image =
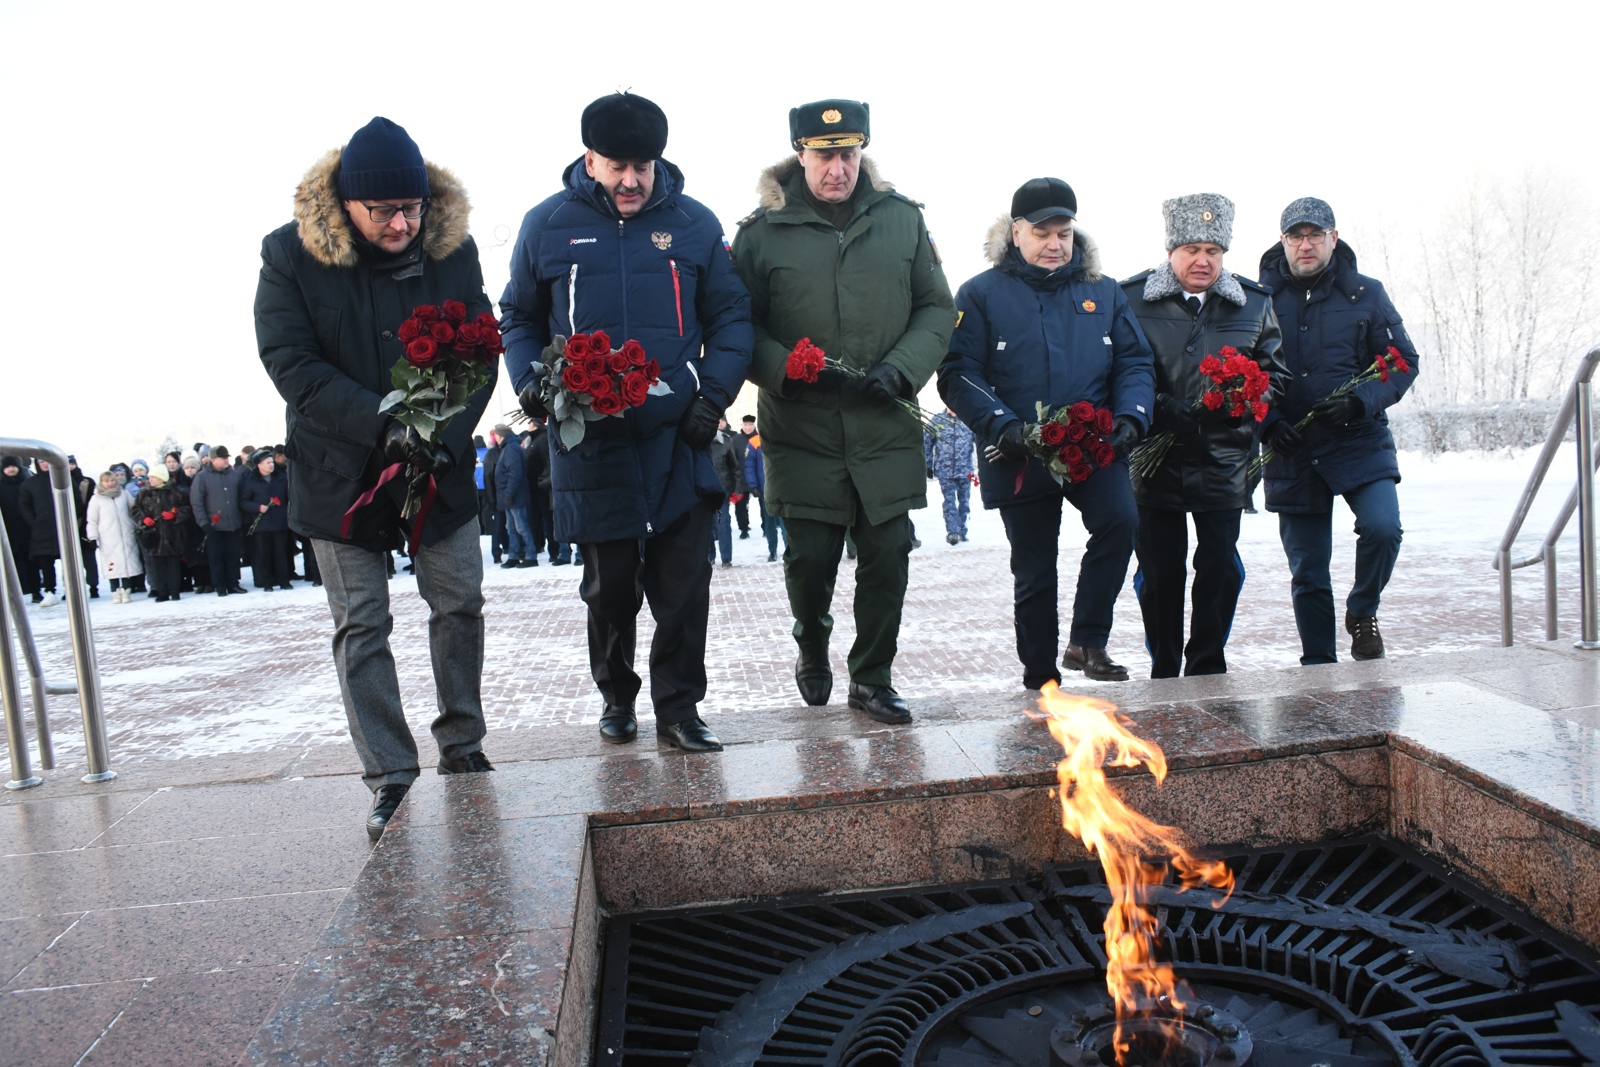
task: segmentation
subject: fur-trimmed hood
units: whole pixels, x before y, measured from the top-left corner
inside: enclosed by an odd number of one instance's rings
[[[1169,262],[1163,261],[1147,278],[1143,293],[1143,301],[1152,303],[1172,295],[1183,293],[1183,288]],[[1241,307],[1246,305],[1246,295],[1242,286],[1230,271],[1223,267],[1210,290],[1212,294]]]
[[[327,153],[307,171],[295,193],[294,212],[299,237],[308,254],[325,266],[347,268],[358,263],[357,236],[345,214],[338,188],[338,177],[343,148],[337,148]],[[444,168],[426,162],[431,202],[425,217],[422,245],[427,258],[437,261],[446,258],[459,248],[468,236],[470,205],[465,189],[452,173]]]
[[[800,159],[795,155],[789,155],[762,172],[757,184],[757,189],[760,207],[769,212],[779,211],[788,204],[783,185],[801,169]],[[864,154],[861,159],[861,170],[871,184],[872,188],[880,192],[894,192],[894,185],[881,177],[878,172],[874,160]]]
[[[986,235],[984,245],[984,256],[995,268],[1002,265],[1012,245],[1011,238],[1012,219],[1007,215],[1001,215],[991,226]],[[1086,281],[1094,282],[1100,280],[1103,275],[1101,256],[1097,244],[1091,236],[1074,226],[1074,246],[1080,253],[1080,268]]]

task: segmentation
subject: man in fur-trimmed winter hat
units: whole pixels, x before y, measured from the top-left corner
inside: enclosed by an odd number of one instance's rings
[[[1077,199],[1069,184],[1057,178],[1033,178],[1013,195],[1010,211],[991,226],[984,250],[993,267],[966,282],[957,293],[958,323],[939,373],[940,395],[990,448],[979,452],[979,482],[986,508],[999,508],[1011,546],[1017,648],[1027,689],[1059,681],[1058,532],[1063,499],[1079,510],[1090,537],[1080,564],[1068,643],[1059,665],[1101,681],[1125,681],[1129,672],[1107,654],[1115,601],[1123,586],[1134,545],[1137,511],[1124,460],[1153,417],[1153,356],[1119,286],[1103,275],[1098,245],[1076,225]],[[1081,402],[1109,412],[1111,420],[1101,428],[1111,453],[1063,441],[1055,468],[1048,468],[1030,449],[1025,426],[1041,421],[1035,407],[1042,402],[1050,413]]]
[[[429,637],[439,712],[432,724],[440,774],[493,770],[480,748],[486,728],[480,695],[485,633],[472,433],[494,389],[495,373],[431,445],[383,410],[382,399],[392,390],[391,369],[407,357],[398,328],[417,306],[463,302],[469,321],[492,311],[468,222],[470,207],[463,185],[447,170],[428,162],[404,128],[380,115],[311,166],[294,195],[294,220],[265,237],[254,312],[260,359],[287,405],[288,525],[310,540],[335,623],[333,653],[351,733],[375,802],[365,825],[375,840],[420,772],[418,747],[407,723],[387,633],[392,628],[386,563],[391,549],[407,531],[419,539],[414,556],[419,591],[431,610]],[[379,487],[380,474],[397,463],[431,475],[437,488],[421,531],[410,531],[401,513],[407,478],[395,477]]]
[[[1249,500],[1248,468],[1255,440],[1254,412],[1235,417],[1227,405],[1213,410],[1200,405],[1201,396],[1212,384],[1198,369],[1202,360],[1229,345],[1255,359],[1272,381],[1266,403],[1276,403],[1286,373],[1278,357],[1281,331],[1266,288],[1228,272],[1222,263],[1232,237],[1234,203],[1219,194],[1201,192],[1163,202],[1167,259],[1159,266],[1121,283],[1155,355],[1155,416],[1151,438],[1171,434],[1172,445],[1158,463],[1143,465],[1135,456],[1133,484],[1140,511],[1137,550],[1141,578],[1136,581],[1155,678],[1226,672],[1225,646],[1245,574],[1236,552],[1241,512]],[[1197,538],[1190,640],[1183,642],[1188,516],[1192,514]]]

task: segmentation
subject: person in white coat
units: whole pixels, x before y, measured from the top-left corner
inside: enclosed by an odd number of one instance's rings
[[[100,476],[97,490],[88,503],[85,524],[85,538],[97,543],[100,575],[108,581],[114,603],[131,603],[130,580],[143,574],[142,556],[138,545],[130,512],[131,495],[123,486],[118,476],[108,471]]]

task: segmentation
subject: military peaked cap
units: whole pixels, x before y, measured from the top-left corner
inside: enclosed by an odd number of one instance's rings
[[[858,146],[865,147],[870,141],[870,106],[864,102],[842,99],[829,99],[810,103],[791,109],[789,118],[792,145],[796,150],[837,148]]]

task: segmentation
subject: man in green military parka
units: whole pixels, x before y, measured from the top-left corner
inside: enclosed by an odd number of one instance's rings
[[[891,678],[908,572],[911,537],[908,511],[926,506],[922,427],[895,399],[913,400],[944,358],[956,319],[953,300],[918,204],[895,191],[862,154],[870,139],[869,110],[865,103],[834,99],[804,105],[789,112],[791,140],[796,153],[765,171],[758,184],[760,208],[741,222],[733,247],[736,267],[751,295],[756,344],[748,376],[761,388],[758,407],[767,482],[765,504],[786,526],[785,574],[799,652],[794,674],[807,704],[826,705],[833,681],[828,655],[832,594],[847,529],[858,551],[855,611],[857,637],[848,657],[850,707],[885,723],[905,723],[912,717]],[[812,383],[788,377],[789,355],[803,338],[825,351],[831,365]]]

